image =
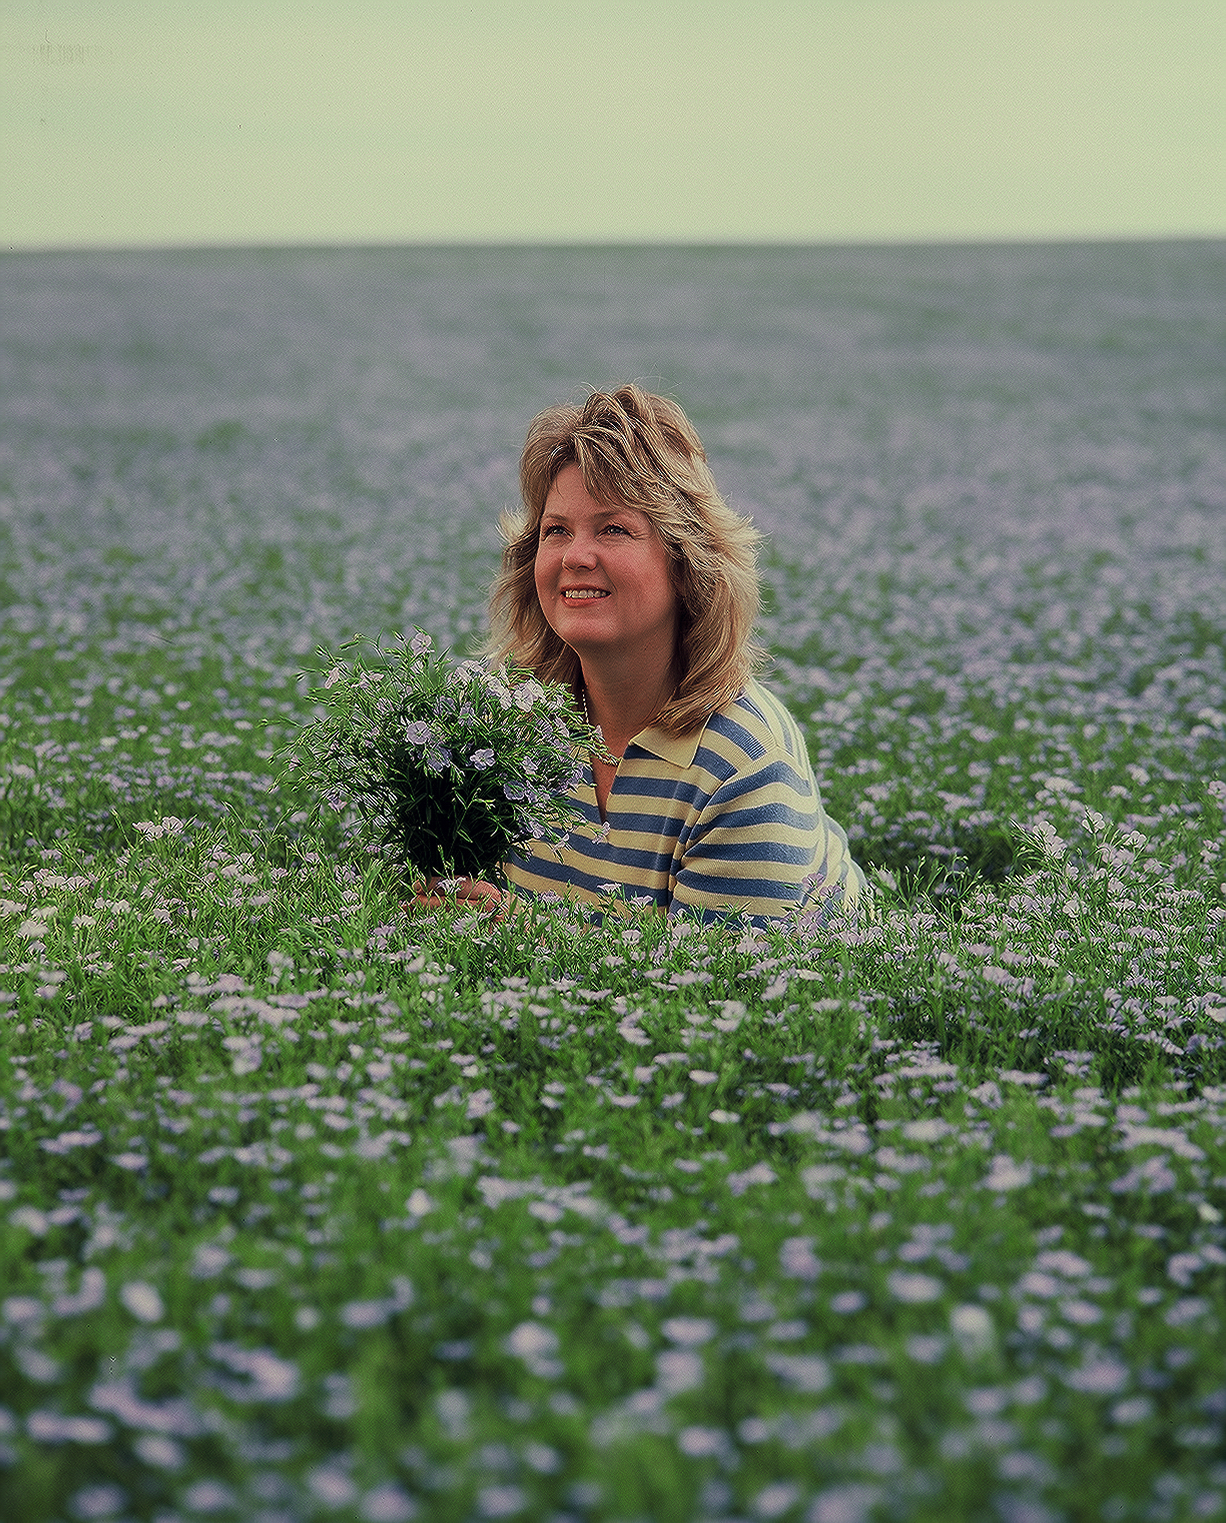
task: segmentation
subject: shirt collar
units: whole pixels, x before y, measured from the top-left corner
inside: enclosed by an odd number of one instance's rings
[[[703,729],[686,736],[676,737],[659,728],[649,726],[634,737],[632,743],[681,770],[687,769],[693,765],[702,737]]]

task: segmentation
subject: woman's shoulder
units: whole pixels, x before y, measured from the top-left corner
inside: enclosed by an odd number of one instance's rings
[[[800,737],[799,725],[781,699],[756,679],[750,679],[740,694],[712,719],[717,720],[723,716],[744,726],[764,743],[782,745],[789,751]]]
[[[770,757],[785,756],[808,771],[809,763],[807,748],[797,722],[779,698],[756,680],[751,679],[739,695],[709,717],[704,736],[718,735],[724,743],[736,745],[744,754],[746,761],[755,763]]]

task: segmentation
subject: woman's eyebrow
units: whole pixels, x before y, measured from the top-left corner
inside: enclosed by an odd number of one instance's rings
[[[607,507],[602,507],[593,517],[602,521],[617,517],[627,516],[647,521],[647,515],[640,510],[632,506],[624,504],[617,504]]]
[[[600,509],[592,515],[594,520],[603,522],[616,517],[629,516],[646,520],[646,515],[639,510],[628,505],[615,505],[610,507]],[[544,523],[548,521],[568,522],[572,516],[563,509],[544,509],[540,522]]]

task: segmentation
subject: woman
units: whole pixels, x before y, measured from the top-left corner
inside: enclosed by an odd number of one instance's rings
[[[677,404],[628,384],[610,394],[594,393],[582,407],[555,405],[533,419],[520,461],[524,514],[502,518],[507,550],[491,594],[491,633],[486,654],[531,669],[540,680],[567,681],[606,745],[575,792],[585,821],[561,852],[531,844],[505,865],[508,881],[523,894],[551,892],[597,903],[615,883],[628,897],[710,918],[741,913],[760,925],[803,906],[848,911],[864,886],[863,875],[851,859],[844,832],[824,814],[800,730],[780,702],[752,678],[763,654],[751,639],[759,604],[755,529],[722,502],[695,430]],[[459,896],[496,906],[502,895],[492,885],[465,881]]]

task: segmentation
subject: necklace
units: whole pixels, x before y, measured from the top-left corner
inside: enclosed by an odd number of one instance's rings
[[[600,736],[605,754],[597,759],[609,764],[616,765],[624,758],[624,753],[620,756],[613,753],[604,741],[603,732],[596,726],[597,732]],[[579,691],[580,700],[585,720],[590,728],[592,725],[586,694],[586,685],[582,684]]]

